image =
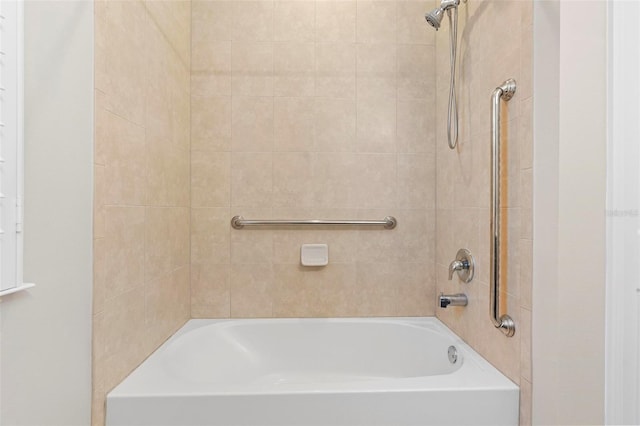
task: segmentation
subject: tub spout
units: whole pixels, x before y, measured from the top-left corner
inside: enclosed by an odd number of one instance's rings
[[[449,306],[467,306],[468,302],[468,299],[466,295],[461,293],[457,293],[459,294],[447,295],[441,294],[438,299],[440,308],[446,308]]]

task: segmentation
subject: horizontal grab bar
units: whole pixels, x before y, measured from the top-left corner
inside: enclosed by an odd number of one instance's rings
[[[382,226],[386,229],[392,229],[396,227],[398,221],[392,216],[388,216],[381,220],[319,220],[315,219],[307,220],[251,220],[245,219],[241,216],[234,216],[231,220],[231,224],[234,229],[241,229],[247,226],[332,226]]]

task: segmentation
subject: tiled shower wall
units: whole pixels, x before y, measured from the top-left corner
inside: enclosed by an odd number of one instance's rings
[[[436,315],[493,364],[521,387],[521,425],[531,423],[531,319],[532,243],[532,2],[528,0],[471,0],[460,7],[459,25],[458,99],[460,118],[460,136],[458,149],[451,151],[447,145],[446,125],[449,82],[449,25],[445,23],[436,38],[437,76],[436,126],[437,130],[437,292],[466,292],[469,297],[469,305],[464,308],[439,309]],[[494,328],[489,317],[490,192],[490,98],[493,90],[508,78],[516,78],[518,91],[509,102],[503,104],[502,204],[503,261],[507,268],[500,274],[505,291],[501,296],[503,307],[516,321],[516,335],[510,339]],[[469,284],[462,284],[456,279],[448,281],[447,268],[459,248],[469,248],[476,260],[476,278]]]
[[[448,85],[448,23],[437,34],[423,23],[424,12],[434,6],[432,1],[386,1],[352,0],[96,2],[96,184],[94,318],[94,424],[102,424],[104,395],[190,316],[217,317],[434,315],[436,291],[469,293],[468,308],[440,310],[436,314],[522,387],[522,424],[530,419],[531,215],[531,12],[529,1],[472,1],[460,7],[459,94],[461,125],[460,147],[455,153],[446,147],[446,104]],[[519,80],[518,93],[507,106],[506,152],[509,185],[505,186],[508,265],[505,299],[519,329],[512,340],[495,331],[488,318],[489,182],[489,97],[494,87],[510,76]],[[393,232],[379,229],[301,230],[230,230],[229,219],[237,214],[250,218],[380,218],[394,214],[400,223]],[[446,281],[446,267],[459,247],[469,248],[478,260],[478,277],[468,286]],[[302,243],[329,243],[331,264],[323,268],[300,268],[299,250]]]
[[[434,142],[435,62],[434,32],[425,27],[423,16],[431,1],[308,0],[286,1],[213,1],[192,2],[191,171],[191,304],[193,317],[270,317],[388,315],[434,315],[435,275],[435,148]],[[229,223],[234,214],[250,218],[353,218],[381,219],[388,215],[396,215],[399,225],[395,230],[371,229],[254,229],[232,230]],[[300,267],[300,246],[304,243],[328,243],[330,264],[321,268]]]
[[[190,262],[189,253],[190,203],[190,3],[186,1],[132,1],[95,1],[95,174],[93,364],[93,424],[100,425],[104,423],[104,396],[108,392],[190,317]]]

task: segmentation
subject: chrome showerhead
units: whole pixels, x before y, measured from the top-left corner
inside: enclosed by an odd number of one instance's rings
[[[436,31],[440,28],[441,22],[444,15],[444,10],[441,6],[427,13],[425,16],[427,23],[436,29]]]
[[[425,16],[426,22],[437,30],[439,29],[445,12],[458,7],[460,0],[441,0],[440,6],[429,12]],[[466,3],[466,0],[462,1]]]

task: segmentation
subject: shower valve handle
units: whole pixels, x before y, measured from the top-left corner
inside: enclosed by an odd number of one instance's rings
[[[456,258],[449,266],[449,280],[452,280],[454,272],[457,272],[460,279],[465,283],[469,283],[473,279],[475,262],[471,254],[468,250],[464,249],[460,249],[456,254]]]

